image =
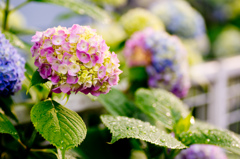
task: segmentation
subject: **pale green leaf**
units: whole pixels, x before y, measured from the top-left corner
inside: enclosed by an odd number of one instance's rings
[[[187,145],[196,144],[207,144],[216,145],[221,147],[238,154],[240,155],[240,139],[237,135],[230,131],[216,128],[215,127],[203,122],[198,122],[191,127],[190,127],[189,131],[181,133],[178,137],[180,141]]]
[[[174,125],[176,124],[181,117],[185,118],[189,113],[189,112],[186,107],[179,98],[178,98],[174,95],[171,93],[161,89],[144,89],[142,88],[136,91],[135,97],[137,106],[146,114],[157,121],[159,121],[163,123],[165,127],[166,127],[172,130]]]
[[[30,46],[21,40],[15,35],[9,32],[5,31],[2,33],[5,35],[6,39],[8,39],[10,43],[14,46],[27,51],[29,52],[30,50]]]
[[[110,17],[107,12],[96,6],[92,4],[86,3],[86,1],[82,0],[33,0],[31,1],[41,2],[50,3],[62,6],[70,9],[75,12],[79,14],[86,14],[94,18],[95,19],[105,22],[109,21],[110,19]]]
[[[191,121],[192,117],[194,120],[194,116],[193,118],[192,113],[191,113],[185,118],[180,118],[180,119],[174,126],[174,133],[176,134],[180,134],[180,133],[188,131],[191,125]]]
[[[47,140],[52,144],[58,148],[61,149],[69,149],[74,147],[78,145],[85,139],[87,130],[85,125],[83,121],[79,115],[75,112],[66,108],[55,101],[47,100],[48,101],[43,101],[37,104],[32,108],[31,113],[31,119],[37,131]]]
[[[19,136],[16,130],[13,125],[6,116],[1,113],[0,114],[0,133],[4,133],[12,135],[16,140],[20,140]]]
[[[170,135],[165,132],[160,130],[154,126],[150,125],[150,123],[139,120],[132,118],[122,117],[120,116],[116,117],[109,115],[103,115],[102,114],[101,119],[105,125],[109,128],[112,134],[112,138],[111,143],[113,143],[119,140],[119,139],[128,138],[133,138],[143,140],[159,146],[167,147],[173,149],[181,149],[186,148],[186,146]]]

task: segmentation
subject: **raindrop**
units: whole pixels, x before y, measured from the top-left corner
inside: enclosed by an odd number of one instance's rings
[[[206,142],[210,142],[210,139],[207,139]]]
[[[195,122],[195,121],[194,117],[191,117],[190,122],[192,124],[196,123]]]
[[[62,144],[64,141],[61,141]]]
[[[170,116],[170,112],[167,112],[166,115],[167,116],[169,117]]]
[[[164,143],[165,141],[165,139],[160,139],[160,141]]]
[[[155,103],[151,106],[156,107],[156,103]]]

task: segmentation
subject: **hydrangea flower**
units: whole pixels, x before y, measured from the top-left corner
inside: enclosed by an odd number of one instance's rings
[[[3,96],[7,96],[12,95],[16,92],[21,89],[21,82],[24,78],[25,66],[25,60],[19,55],[17,51],[9,42],[1,32],[0,35],[0,95]]]
[[[174,158],[177,159],[227,159],[227,157],[221,148],[216,146],[211,145],[195,144],[196,145],[192,145],[187,149],[183,150]]]
[[[114,52],[110,52],[108,47],[102,37],[96,34],[96,31],[87,26],[81,26],[76,24],[69,28],[59,26],[59,27],[50,28],[43,32],[37,32],[32,38],[32,42],[35,42],[31,49],[32,55],[35,59],[35,65],[39,68],[38,70],[42,78],[51,80],[54,87],[53,86],[52,92],[59,93],[63,92],[69,94],[72,92],[81,92],[86,94],[90,93],[95,96],[108,93],[112,86],[116,85],[119,80],[119,74],[122,72],[119,68],[119,61],[116,54]]]
[[[166,33],[167,32],[155,31],[149,28],[142,31],[135,33],[127,42],[124,50],[124,54],[126,58],[127,62],[130,67],[145,66],[148,74],[148,85],[151,87],[157,87],[164,88],[167,90],[172,92],[179,97],[184,97],[187,93],[190,86],[190,82],[187,71],[188,67],[187,62],[187,54],[181,42],[176,36],[172,36]]]
[[[120,18],[120,22],[124,28],[127,33],[127,34],[132,35],[134,32],[142,30],[148,27],[150,27],[156,30],[164,30],[164,26],[162,22],[153,14],[147,10],[140,8],[135,8],[130,10],[126,13]]]
[[[93,29],[94,28],[96,29],[98,34],[102,36],[102,37],[105,41],[107,45],[111,48],[115,48],[116,47],[122,42],[126,39],[127,35],[124,30],[122,26],[120,24],[113,22],[111,23],[104,24],[100,23],[97,23],[93,25]]]
[[[240,52],[240,47],[239,43],[240,39],[240,30],[237,28],[233,26],[228,26],[223,30],[217,38],[215,42],[214,43],[213,47],[213,51],[217,57],[224,57],[238,55]]]
[[[200,14],[194,9],[185,1],[181,0],[163,0],[153,4],[150,8],[151,11],[155,14],[162,20],[166,27],[167,31],[168,31],[172,34],[178,35],[179,37],[184,38],[195,38],[201,36],[205,34],[205,24],[204,20]]]

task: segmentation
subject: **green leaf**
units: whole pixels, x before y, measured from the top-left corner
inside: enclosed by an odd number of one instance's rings
[[[95,5],[86,3],[84,0],[33,0],[31,1],[41,2],[50,3],[62,6],[70,9],[75,12],[79,14],[86,14],[92,17],[97,20],[104,21],[102,22],[106,22],[110,21],[110,18],[107,12],[96,6]]]
[[[158,89],[150,89],[152,90],[140,88],[142,89],[138,89],[136,93],[135,94],[136,103],[139,108],[146,114],[150,117],[154,119],[163,123],[165,127],[172,130],[174,125],[176,124],[181,117],[185,118],[189,113],[189,112],[186,107],[181,101],[179,101],[181,100],[171,93],[164,90]]]
[[[71,11],[69,12],[62,13],[57,16],[56,21],[60,21],[72,18],[73,17],[80,16],[74,12]]]
[[[17,132],[13,125],[6,116],[1,113],[0,114],[0,133],[4,133],[12,135],[16,140],[20,140],[20,137],[19,137]]]
[[[18,123],[18,120],[14,113],[12,112],[11,107],[13,104],[13,99],[12,101],[11,97],[0,97],[0,106],[4,112],[5,114],[6,115]]]
[[[215,127],[203,122],[197,122],[192,126],[190,127],[189,131],[181,133],[178,137],[180,141],[182,141],[185,145],[198,144],[207,144],[216,145],[226,149],[232,152],[236,153],[240,155],[240,139],[237,135],[230,131],[216,128]]]
[[[103,122],[110,130],[113,136],[112,137],[111,143],[113,143],[119,140],[119,139],[128,138],[133,138],[143,140],[154,144],[160,146],[167,147],[173,149],[182,149],[187,147],[184,145],[176,139],[171,136],[171,135],[166,133],[166,132],[160,130],[154,126],[150,125],[150,123],[141,121],[133,118],[121,117],[120,116],[116,117],[109,115],[102,115],[101,118]]]
[[[126,116],[132,117],[134,113],[135,111],[136,113],[137,108],[132,102],[128,100],[126,96],[120,91],[116,89],[112,89],[108,94],[103,94],[98,97],[98,101],[105,107],[107,111],[113,115]]]
[[[28,29],[24,28],[20,28],[12,27],[9,29],[9,32],[13,33],[11,34],[24,35],[34,35],[36,32],[36,30],[27,28]]]
[[[180,119],[174,126],[174,133],[176,134],[180,134],[180,133],[188,131],[191,125],[191,120],[193,117],[191,112],[186,118],[180,118]]]
[[[64,150],[72,148],[78,145],[85,139],[87,130],[85,125],[83,121],[79,115],[75,112],[66,108],[55,101],[47,100],[48,101],[43,101],[39,103],[34,106],[33,107],[31,111],[31,120],[33,123],[37,131],[47,140],[52,144],[58,148]]]
[[[28,90],[33,86],[46,83],[48,80],[49,79],[43,79],[40,75],[38,71],[39,70],[36,70],[33,75],[31,80],[30,85],[28,89]]]
[[[30,52],[30,46],[21,40],[15,35],[9,32],[5,31],[3,31],[4,36],[5,34],[6,39],[8,39],[10,43],[14,46],[27,51]]]

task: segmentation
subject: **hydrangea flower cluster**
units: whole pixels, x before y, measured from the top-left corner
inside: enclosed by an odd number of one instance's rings
[[[71,27],[67,29],[67,28],[59,26],[59,27],[50,28],[43,32],[37,32],[32,38],[32,42],[35,42],[31,49],[32,55],[35,59],[35,65],[39,68],[39,72],[42,78],[51,80],[54,87],[53,87],[52,91],[56,93],[61,93],[61,92],[69,94],[72,92],[81,92],[86,94],[90,93],[95,96],[108,93],[111,87],[117,84],[119,80],[119,74],[122,72],[119,68],[119,61],[116,54],[109,51],[109,47],[105,43],[101,36],[97,35],[95,31],[87,26],[81,26],[76,24]]]
[[[216,146],[211,145],[195,144],[196,145],[192,145],[187,149],[181,151],[180,154],[177,155],[175,159],[227,159],[227,157],[221,148],[220,148]]]
[[[127,60],[128,65],[131,67],[141,66],[145,66],[149,77],[148,80],[148,85],[151,87],[158,87],[163,88],[174,93],[177,97],[184,97],[187,93],[190,86],[190,81],[188,75],[187,54],[180,40],[176,36],[172,36],[164,32],[159,31],[155,31],[149,28],[142,31],[136,32],[127,42],[124,50],[124,54]]]
[[[5,97],[13,94],[19,90],[21,89],[21,82],[24,78],[25,66],[25,60],[19,55],[17,51],[9,42],[1,32],[0,35],[0,96],[4,96]]]
[[[239,43],[240,39],[240,30],[237,28],[233,26],[229,26],[225,28],[217,38],[215,42],[214,43],[213,47],[213,51],[217,57],[224,57],[238,55],[240,52],[240,47]]]
[[[126,33],[120,24],[112,22],[112,23],[103,24],[101,23],[97,23],[92,27],[96,29],[98,34],[102,36],[102,37],[105,41],[107,45],[111,48],[115,48],[116,47],[122,42],[126,39],[127,35]]]
[[[156,30],[164,30],[164,24],[153,14],[147,10],[140,8],[135,8],[130,10],[126,13],[120,18],[120,22],[124,28],[128,35],[132,35],[134,32],[142,30],[148,27],[150,27]]]
[[[181,0],[163,0],[153,4],[150,9],[153,13],[157,15],[163,22],[165,24],[166,28],[171,34],[175,34],[182,38],[195,38],[201,36],[205,34],[205,24],[204,20],[200,14],[194,9],[185,1]]]

